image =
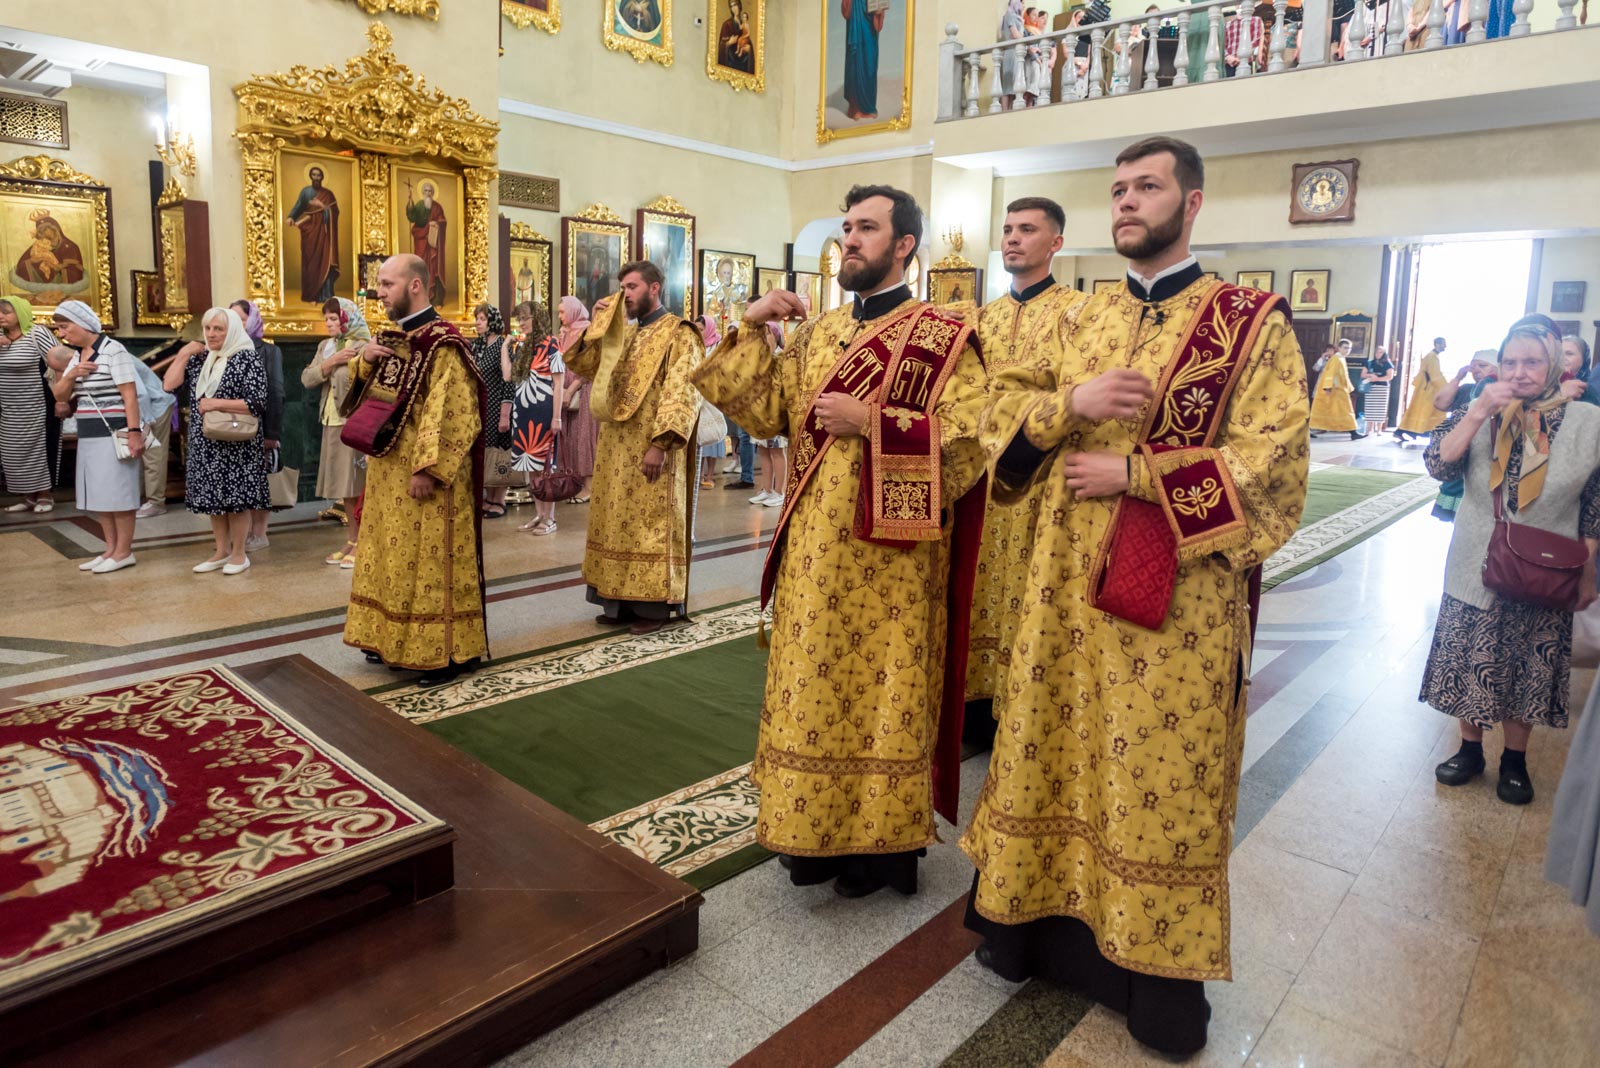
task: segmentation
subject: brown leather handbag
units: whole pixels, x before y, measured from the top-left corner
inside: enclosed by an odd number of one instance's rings
[[[1484,587],[1507,599],[1568,612],[1575,610],[1579,600],[1581,577],[1591,554],[1585,541],[1509,521],[1504,513],[1502,489],[1494,490],[1495,522],[1482,570],[1482,580]]]

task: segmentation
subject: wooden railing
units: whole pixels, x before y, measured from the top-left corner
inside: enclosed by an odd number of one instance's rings
[[[1022,108],[1068,103],[1306,67],[1392,56],[1405,52],[1410,4],[1403,0],[1370,5],[1357,1],[1339,40],[1332,42],[1332,15],[1327,0],[1306,0],[1299,24],[1287,21],[1287,0],[1275,0],[1270,27],[1263,17],[1258,48],[1244,49],[1230,61],[1226,51],[1227,27],[1241,0],[1208,0],[1176,8],[967,48],[951,23],[941,44],[939,122]],[[1431,0],[1419,51],[1447,47],[1445,0]],[[1489,40],[1491,0],[1459,0],[1466,4],[1469,23],[1463,44]],[[1496,36],[1528,36],[1535,0],[1512,0],[1510,26],[1495,26]],[[1560,12],[1550,33],[1578,28],[1577,0],[1553,0]],[[1245,23],[1241,36],[1250,41],[1254,23]]]

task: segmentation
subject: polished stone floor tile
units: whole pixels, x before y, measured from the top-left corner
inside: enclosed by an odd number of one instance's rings
[[[966,1041],[992,1014],[1006,1003],[1020,984],[1008,984],[1002,989],[983,979],[978,973],[994,976],[970,958],[944,977],[841,1063],[846,1068],[876,1068],[889,1064],[901,1068],[935,1068]]]
[[[1354,880],[1350,873],[1284,851],[1252,837],[1233,853],[1229,865],[1233,949],[1235,956],[1295,974],[1300,971],[1342,903]]]
[[[1244,1064],[1295,979],[1293,973],[1250,959],[1236,959],[1233,983],[1206,983],[1206,994],[1212,1010],[1205,1049],[1181,1062],[1195,1068],[1229,1068]],[[1124,1016],[1096,1005],[1045,1063],[1045,1068],[1061,1068],[1065,1065],[1083,1064],[1103,1068],[1153,1068],[1174,1063],[1174,1059],[1147,1049],[1129,1034]]]
[[[1508,1065],[1591,1065],[1600,1060],[1600,989],[1568,981],[1560,983],[1488,957],[1480,957],[1446,1064],[1447,1068],[1501,1068]]]
[[[1348,895],[1294,984],[1284,1004],[1314,1012],[1332,1022],[1434,1065],[1442,1062],[1448,1051],[1479,949],[1479,939],[1459,929],[1420,920],[1399,909],[1352,894]]]
[[[1271,1022],[1246,1061],[1251,1068],[1406,1068],[1426,1068],[1433,1063],[1400,1051],[1286,1000]]]
[[[1470,849],[1462,843],[1443,842],[1444,849],[1430,848],[1441,841],[1436,837],[1419,842],[1390,828],[1354,884],[1352,893],[1400,909],[1416,917],[1478,935],[1486,932],[1505,871],[1505,859],[1498,854]]]
[[[1600,991],[1600,940],[1587,932],[1583,910],[1573,905],[1567,888],[1544,880],[1542,857],[1532,861],[1514,861],[1508,866],[1489,926],[1483,938],[1483,957],[1542,976],[1552,983],[1590,992]]]

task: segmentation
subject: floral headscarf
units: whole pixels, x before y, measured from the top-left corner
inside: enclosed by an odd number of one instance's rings
[[[1504,483],[1513,445],[1519,438],[1524,442],[1517,491],[1517,504],[1519,513],[1532,505],[1542,490],[1550,448],[1548,414],[1569,402],[1560,387],[1564,374],[1561,357],[1559,332],[1550,318],[1536,314],[1527,316],[1513,324],[1497,354],[1497,360],[1503,361],[1506,349],[1513,339],[1527,338],[1539,341],[1546,350],[1550,365],[1541,394],[1533,401],[1514,400],[1498,414],[1490,479],[1490,490],[1499,489]]]
[[[570,323],[560,329],[558,344],[563,353],[570,351],[582,337],[591,324],[590,315],[582,301],[574,295],[568,295],[561,298],[559,309],[567,313]]]
[[[699,325],[706,350],[711,350],[720,342],[721,336],[714,319],[709,315],[702,314],[699,320]]]
[[[370,340],[372,336],[370,329],[359,307],[353,302],[345,298],[336,298],[339,306],[340,331],[337,348],[343,348],[353,341],[360,340]]]

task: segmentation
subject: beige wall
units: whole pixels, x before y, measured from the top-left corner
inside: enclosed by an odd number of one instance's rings
[[[790,0],[767,0],[766,92],[735,91],[724,83],[711,81],[706,74],[707,30],[694,25],[695,17],[706,18],[705,0],[678,0],[673,11],[674,63],[665,68],[653,62],[638,63],[627,53],[607,51],[602,45],[599,6],[594,0],[567,0],[561,33],[553,36],[534,28],[519,30],[507,21],[504,28],[505,54],[499,65],[500,96],[557,109],[776,157],[782,153],[786,114],[786,96],[793,81],[791,64],[792,38],[782,30]]]
[[[1303,312],[1305,318],[1328,318],[1353,309],[1376,315],[1380,288],[1379,283],[1383,245],[1344,246],[1312,244],[1303,247],[1205,252],[1199,257],[1201,266],[1229,282],[1235,282],[1239,271],[1273,271],[1273,290],[1288,297],[1293,270],[1330,270],[1328,312]],[[1055,276],[1069,282],[1082,278],[1085,290],[1091,290],[1095,280],[1122,279],[1127,261],[1115,256],[1096,255],[1060,258],[1055,266]]]
[[[790,239],[789,175],[782,171],[510,114],[502,116],[501,166],[506,169],[561,177],[561,215],[575,215],[599,201],[633,225],[637,210],[662,195],[674,196],[696,218],[697,246],[754,254],[760,267],[782,267],[784,244]],[[502,206],[501,213],[531,225],[556,242],[559,257],[560,215]]]
[[[1241,242],[1301,244],[1332,240],[1388,241],[1396,238],[1515,231],[1552,231],[1600,227],[1600,121],[1360,145],[1348,144],[1210,159],[1207,163],[1207,197],[1193,237],[1198,245],[1215,245]],[[1061,201],[1068,212],[1067,247],[1089,250],[1109,247],[1109,188],[1113,171],[1106,169],[1009,178],[1001,182],[1004,198],[1043,194]],[[1304,227],[1287,223],[1292,165],[1312,159],[1348,157],[1360,158],[1355,222]]]
[[[64,151],[0,144],[0,158],[7,162],[23,156],[42,154],[63,160],[111,189],[114,278],[119,333],[129,333],[133,320],[130,270],[155,270],[147,160],[154,158],[154,134],[149,118],[155,108],[150,99],[133,93],[79,87],[67,90],[61,97],[68,105],[72,149]],[[71,233],[67,236],[87,249],[92,241],[92,235]]]
[[[1595,321],[1600,319],[1600,237],[1545,239],[1540,274],[1540,282],[1536,310],[1562,320],[1581,320],[1582,335],[1593,344],[1596,337]],[[1556,281],[1587,281],[1584,309],[1577,313],[1556,313],[1551,310],[1552,288]]]

